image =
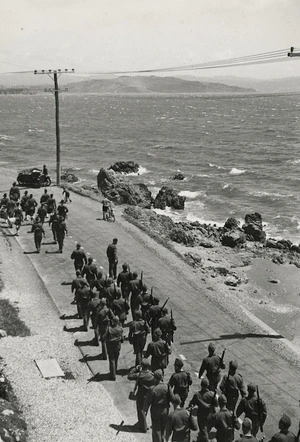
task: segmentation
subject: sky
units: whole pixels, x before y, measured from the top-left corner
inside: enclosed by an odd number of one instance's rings
[[[201,63],[286,49],[294,46],[300,50],[300,0],[294,0],[35,0],[12,0],[0,2],[0,73],[39,69],[74,68],[78,76],[93,72],[103,72],[152,69]],[[188,71],[193,76],[227,75],[244,76],[265,79],[300,75],[300,58],[287,58],[279,63],[234,68],[199,71]]]

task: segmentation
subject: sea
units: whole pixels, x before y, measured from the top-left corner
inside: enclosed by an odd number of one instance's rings
[[[228,217],[237,217],[242,223],[247,213],[260,212],[268,237],[289,239],[297,245],[300,241],[300,196],[299,191],[300,151],[300,95],[234,95],[230,96],[172,95],[127,95],[70,94],[66,92],[59,95],[60,104],[61,165],[73,170],[82,181],[96,182],[97,174],[100,168],[109,166],[117,161],[135,161],[140,165],[139,174],[130,175],[132,182],[142,182],[148,185],[154,196],[162,186],[170,186],[187,198],[184,211],[167,210],[163,212],[177,221],[199,221],[222,226]],[[55,106],[53,94],[32,95],[0,95],[0,167],[21,170],[25,168],[47,165],[55,183],[56,140],[55,135]],[[185,176],[184,181],[175,181],[169,178],[180,170]]]

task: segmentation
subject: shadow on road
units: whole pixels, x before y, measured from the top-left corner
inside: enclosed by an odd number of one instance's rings
[[[266,334],[246,333],[245,334],[239,333],[233,333],[235,334],[221,335],[216,338],[212,338],[199,340],[182,342],[181,341],[180,345],[194,344],[198,343],[216,341],[235,339],[257,338],[264,338],[277,339],[281,339],[285,337],[279,334]]]
[[[110,427],[116,430],[118,435],[119,432],[128,432],[137,433],[141,433],[141,431],[138,426],[137,424],[132,425],[128,425],[120,424],[119,425],[115,424],[110,424]]]

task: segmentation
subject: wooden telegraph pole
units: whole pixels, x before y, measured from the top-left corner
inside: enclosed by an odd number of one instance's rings
[[[59,94],[62,90],[59,89],[58,83],[58,79],[61,74],[70,73],[75,73],[74,69],[69,70],[65,68],[63,72],[60,68],[56,70],[43,70],[39,71],[34,69],[34,74],[45,74],[49,76],[54,82],[54,89],[45,89],[45,92],[50,92],[54,93],[55,101],[55,112],[56,134],[56,184],[59,186],[61,182],[61,162],[60,155],[61,151],[60,146],[60,137],[59,114]]]

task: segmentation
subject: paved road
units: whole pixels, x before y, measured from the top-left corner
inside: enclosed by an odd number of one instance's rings
[[[144,281],[163,301],[170,296],[169,307],[172,307],[177,329],[170,366],[177,355],[184,355],[192,373],[198,371],[201,362],[207,353],[207,346],[210,341],[216,341],[218,352],[226,348],[225,362],[234,359],[239,360],[239,368],[247,384],[252,381],[259,385],[261,396],[267,404],[268,416],[265,428],[265,434],[270,437],[276,430],[279,417],[285,412],[291,417],[295,432],[298,424],[299,414],[298,402],[299,398],[300,372],[297,367],[273,351],[273,342],[283,339],[275,333],[253,333],[253,329],[245,328],[245,324],[233,319],[208,296],[199,276],[187,280],[186,275],[191,275],[191,270],[170,252],[140,232],[137,228],[126,222],[108,223],[101,221],[101,205],[88,198],[73,194],[69,207],[68,228],[70,237],[66,239],[63,254],[58,254],[56,245],[51,244],[52,236],[49,228],[40,254],[30,253],[35,251],[30,226],[22,226],[20,236],[15,239],[26,253],[43,279],[48,290],[60,313],[71,317],[75,312],[75,306],[70,304],[72,298],[69,284],[74,276],[74,268],[70,255],[75,246],[75,241],[79,241],[87,252],[101,265],[107,270],[106,249],[113,237],[119,237],[119,264],[125,261],[130,264],[131,270],[144,271]],[[135,420],[135,404],[127,399],[133,385],[125,378],[129,368],[133,366],[134,358],[131,347],[127,341],[123,344],[119,367],[120,371],[116,383],[107,380],[108,363],[99,359],[99,348],[88,345],[94,332],[83,333],[79,329],[81,322],[75,319],[67,319],[61,323],[66,325],[68,331],[73,333],[79,347],[94,374],[98,374],[95,380],[103,382],[113,399],[116,406],[124,412],[126,426],[123,431],[131,431]],[[8,189],[11,180],[5,173],[0,176],[0,191]],[[62,191],[53,186],[51,189],[59,201]],[[43,189],[36,189],[32,192],[39,199]],[[139,435],[138,440],[150,440],[150,435]],[[168,379],[173,367],[169,366],[165,376]],[[196,377],[192,391],[197,387]],[[117,209],[117,219],[121,214]]]

